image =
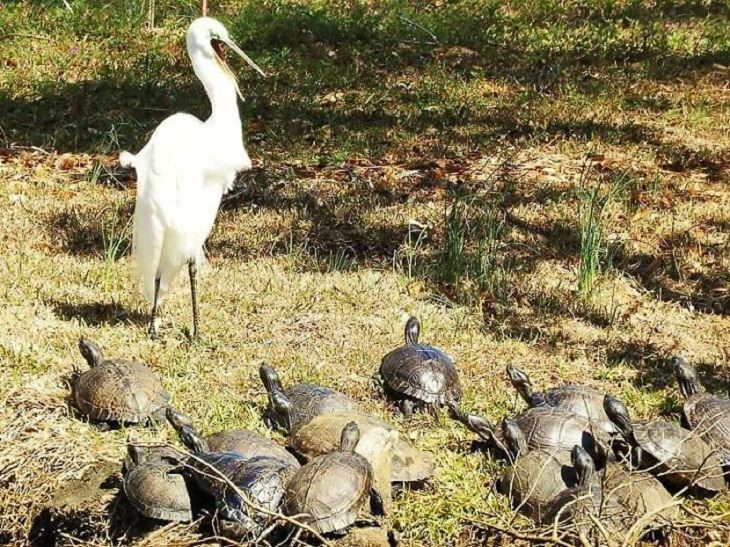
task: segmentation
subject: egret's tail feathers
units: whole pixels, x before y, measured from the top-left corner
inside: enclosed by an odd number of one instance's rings
[[[127,151],[122,151],[119,157],[119,161],[120,165],[124,168],[130,168],[135,167],[135,163],[136,156]]]

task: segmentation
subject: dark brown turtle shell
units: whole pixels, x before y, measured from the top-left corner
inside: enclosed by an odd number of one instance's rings
[[[295,467],[299,467],[299,462],[288,450],[274,441],[255,432],[250,430],[235,429],[215,433],[206,437],[206,441],[211,452],[236,452],[247,458],[253,458],[259,456],[265,456],[274,457],[286,462]]]
[[[255,532],[270,519],[267,515],[252,510],[227,481],[221,481],[218,472],[234,485],[258,507],[274,512],[278,510],[285,492],[285,488],[296,471],[296,467],[277,458],[266,456],[259,456],[252,458],[246,458],[235,452],[196,454],[189,462],[194,480],[201,489],[214,497],[224,519],[235,521],[242,524],[242,531]]]
[[[350,413],[334,413],[317,416],[308,422],[301,424],[291,432],[288,442],[292,449],[305,458],[310,459],[338,450],[342,430],[347,423],[355,421],[362,434],[373,428],[384,428],[388,430],[394,430],[392,426],[376,418],[362,414]],[[433,474],[434,465],[430,457],[420,451],[404,440],[399,438],[395,446],[393,456],[392,482],[419,482],[427,479]]]
[[[295,427],[300,424],[307,422],[316,416],[337,412],[357,412],[361,410],[358,403],[351,398],[330,388],[311,384],[300,384],[287,389],[283,392],[293,405],[294,411],[291,426]]]
[[[302,520],[322,534],[343,530],[353,524],[369,499],[372,486],[372,470],[366,459],[353,452],[344,451],[332,453],[315,458],[298,470],[289,483],[282,504],[283,512],[288,515],[308,515]]]
[[[629,471],[617,464],[609,464],[602,477],[596,477],[600,482],[605,495],[614,497],[628,513],[634,522],[643,519],[647,529],[666,526],[679,516],[679,511],[671,495],[657,478],[645,471]]]
[[[269,403],[264,415],[268,421],[286,430],[290,430],[318,415],[339,412],[361,412],[359,405],[355,400],[337,391],[330,388],[313,384],[299,384],[284,390],[277,373],[271,366],[264,363],[259,366],[259,373],[269,398]],[[287,408],[281,408],[282,400]]]
[[[553,388],[540,392],[533,391],[531,380],[527,374],[513,365],[507,365],[507,375],[513,386],[530,407],[548,406],[562,409],[588,419],[595,425],[604,429],[607,433],[614,435],[618,433],[618,429],[608,417],[603,407],[604,394],[587,386],[571,384]]]
[[[79,411],[93,421],[108,421],[132,424],[146,422],[151,418],[160,418],[170,401],[170,396],[161,383],[159,377],[144,364],[123,360],[104,360],[95,345],[94,361],[88,361],[92,368],[78,375],[73,382],[73,400]],[[94,344],[82,339],[78,345],[85,348]]]
[[[383,357],[379,371],[386,390],[395,396],[406,396],[426,404],[446,404],[451,401],[459,401],[462,395],[462,390],[456,368],[452,360],[441,350],[432,346],[418,343],[419,327],[417,319],[412,316],[406,326],[406,344],[390,352]]]
[[[683,409],[686,420],[689,426],[699,435],[715,450],[720,461],[723,466],[730,466],[730,399],[713,395],[705,392],[701,392],[690,397],[685,403]]]
[[[677,424],[661,420],[643,424],[634,424],[633,429],[635,440],[641,448],[641,452],[650,456],[648,461],[639,462],[641,466],[651,468],[663,482],[676,488],[697,487],[710,492],[720,492],[727,488],[724,478],[721,461],[708,443],[694,432],[683,428]]]
[[[190,522],[193,517],[189,493],[179,465],[173,464],[161,457],[155,452],[148,453],[137,447],[130,447],[130,452],[137,450],[137,454],[130,454],[125,462],[126,471],[124,476],[123,487],[126,496],[132,506],[143,515],[149,518],[168,521],[181,522]]]
[[[596,462],[601,469],[605,464],[611,440],[609,435],[602,428],[594,427],[588,419],[558,408],[548,407],[534,407],[513,419],[524,433],[530,448],[534,449],[571,451],[575,445],[582,446]]]
[[[618,433],[616,427],[608,418],[603,408],[603,402],[604,394],[586,386],[569,384],[564,386],[549,389],[541,393],[545,405],[566,410],[587,419],[604,429],[607,433],[614,434]]]
[[[193,426],[189,418],[168,408],[166,412],[168,420],[175,429],[186,447],[193,452],[186,463],[193,479],[201,490],[213,496],[222,520],[227,521],[225,527],[227,532],[235,534],[246,535],[259,532],[261,528],[269,519],[267,515],[252,508],[246,501],[250,498],[258,506],[271,511],[276,511],[281,501],[286,483],[291,475],[298,466],[271,456],[258,456],[250,458],[236,452],[210,452],[208,444]],[[245,495],[240,495],[237,489]]]
[[[592,458],[579,444],[571,451],[571,463],[576,472],[578,483],[574,486],[563,491],[555,497],[546,513],[545,522],[559,521],[564,523],[563,529],[576,536],[596,539],[598,543],[604,543],[606,539],[595,527],[595,522],[599,522],[610,538],[625,538],[634,521],[617,496],[606,494],[601,485],[600,478],[596,475]],[[576,452],[580,455],[578,461],[575,456]]]
[[[671,360],[675,375],[679,383],[680,390],[686,401],[683,408],[684,419],[689,428],[693,429],[699,435],[716,451],[722,465],[726,467],[730,466],[730,399],[705,392],[701,384],[696,370],[683,357],[675,356]]]
[[[505,472],[498,482],[498,491],[509,497],[513,507],[538,522],[545,522],[554,501],[559,495],[569,488],[576,485],[577,478],[574,470],[570,463],[570,454],[560,450],[549,451],[543,450],[531,450],[525,455],[520,455],[513,464]]]

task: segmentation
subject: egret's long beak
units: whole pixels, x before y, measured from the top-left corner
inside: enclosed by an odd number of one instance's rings
[[[242,50],[231,40],[223,41],[228,47],[245,60],[247,64],[260,74],[262,77],[266,77],[266,75],[260,67]]]

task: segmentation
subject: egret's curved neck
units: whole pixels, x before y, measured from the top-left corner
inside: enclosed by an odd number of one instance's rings
[[[194,70],[204,87],[211,103],[212,113],[206,123],[212,123],[233,130],[237,135],[241,133],[241,127],[238,107],[236,86],[231,76],[225,73],[217,61],[198,51],[191,51],[190,55]]]

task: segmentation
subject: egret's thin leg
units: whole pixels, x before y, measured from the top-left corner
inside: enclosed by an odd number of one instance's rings
[[[194,259],[188,263],[189,274],[190,280],[192,301],[193,323],[192,336],[190,337],[194,340],[197,339],[198,333],[198,315],[197,292],[197,283],[196,279],[197,269]]]
[[[153,304],[150,321],[148,329],[148,336],[153,339],[156,337],[156,326],[155,326],[157,314],[158,306],[158,299],[160,282],[160,278],[158,276],[155,281]]]

